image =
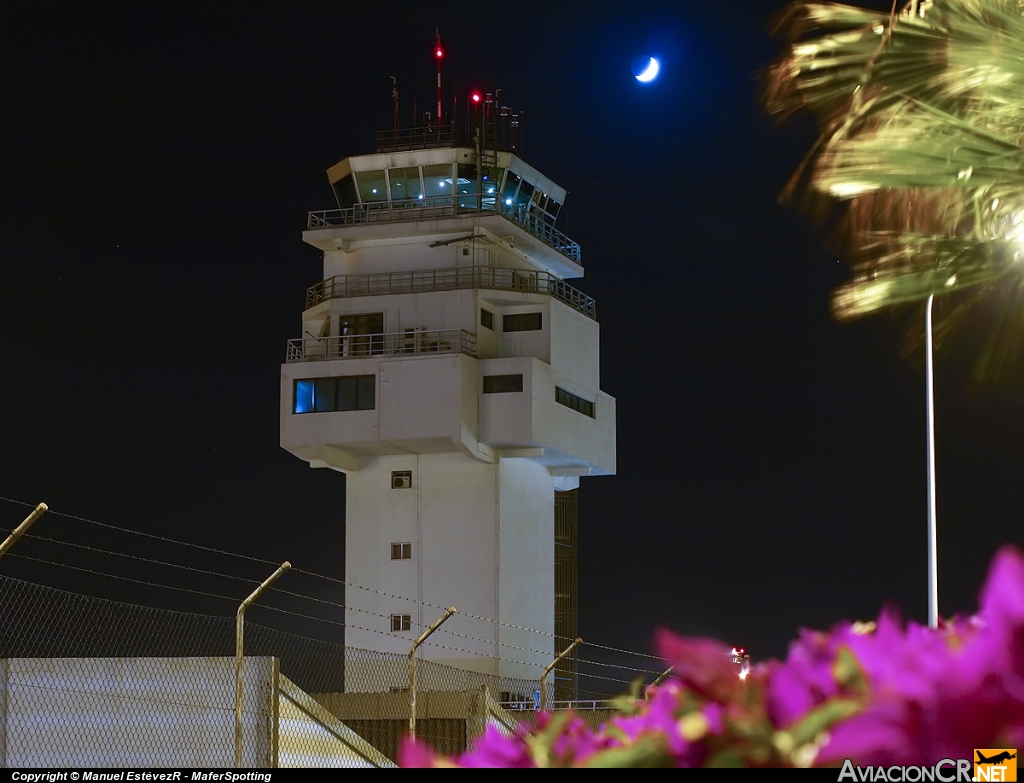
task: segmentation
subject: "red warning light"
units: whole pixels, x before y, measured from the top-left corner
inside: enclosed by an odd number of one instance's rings
[[[435,50],[435,56],[439,59],[443,57],[443,50],[439,47],[438,46]]]
[[[471,98],[474,103],[479,103],[481,100],[481,96],[478,92],[474,92],[473,94],[472,92]]]

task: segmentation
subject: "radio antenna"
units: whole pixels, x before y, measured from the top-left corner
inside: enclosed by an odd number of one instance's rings
[[[399,95],[397,87],[397,80],[395,76],[391,76],[392,86],[392,96],[394,108],[394,123],[395,131],[398,131],[400,126],[399,119]]]
[[[442,48],[439,27],[435,27],[435,32],[434,53],[437,66],[437,123],[438,137],[440,138],[441,132],[442,110],[442,90],[441,73],[442,61],[444,53]]]

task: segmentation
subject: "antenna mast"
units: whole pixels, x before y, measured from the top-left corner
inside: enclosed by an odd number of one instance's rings
[[[391,76],[392,84],[392,95],[394,107],[394,121],[395,131],[398,131],[400,126],[399,121],[399,95],[397,87],[397,80],[395,76]]]
[[[437,111],[436,120],[439,139],[441,135],[442,109],[442,93],[441,70],[441,64],[443,56],[443,50],[441,44],[441,37],[439,31],[439,27],[435,27],[435,37],[434,52],[437,65]]]

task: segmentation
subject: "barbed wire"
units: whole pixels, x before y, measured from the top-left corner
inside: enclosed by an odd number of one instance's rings
[[[25,555],[8,552],[9,556],[114,579],[152,587],[168,589],[222,599],[238,603],[238,599],[231,597],[193,589],[161,584],[108,573]],[[290,615],[317,622],[322,622],[344,628],[351,628],[384,635],[394,639],[407,640],[406,638],[395,634],[361,626],[306,614],[268,604],[257,604],[259,608]],[[428,639],[421,644],[473,655],[528,666],[536,666],[536,663],[517,660],[442,644]],[[376,615],[386,619],[391,619],[386,615]],[[479,640],[491,644],[487,640]]]
[[[241,581],[256,585],[261,584],[257,580],[183,565],[105,549],[97,547],[31,534],[25,534],[24,538],[34,539],[117,557],[125,558],[134,560],[202,574]]]
[[[167,589],[221,599],[239,603],[238,597],[231,597],[194,589],[156,583],[146,581],[123,576],[110,574],[82,567],[61,563],[40,558],[16,553],[8,552],[5,556],[20,559],[33,561],[53,566],[65,568],[77,571],[152,587]]]
[[[178,540],[171,538],[101,522],[69,513],[49,509],[48,514],[76,520],[104,528],[174,544],[232,557],[272,565],[280,565],[272,561],[206,546]],[[28,503],[1,496],[0,500],[26,506],[35,507],[36,504]]]
[[[274,561],[228,551],[101,522],[77,515],[50,509],[48,513],[109,529],[172,544],[274,566],[280,564]],[[444,611],[448,608],[440,605],[367,587],[316,572],[292,567],[293,572],[335,583],[351,588],[369,592],[374,594]],[[39,536],[31,535],[31,537],[104,553],[227,578],[258,584],[257,581],[144,558]],[[564,636],[467,612],[460,612],[461,616],[510,628],[566,641],[573,641],[572,637]],[[661,656],[585,641],[581,645],[612,652],[661,661]],[[32,508],[37,505],[0,495],[0,500]],[[232,600],[236,599],[184,588],[168,588]],[[294,593],[289,594],[314,600],[322,600]],[[93,572],[88,569],[78,569],[86,572],[109,576],[100,572]],[[516,647],[524,651],[539,652],[528,648]],[[338,605],[344,608],[362,611],[350,606]],[[157,586],[147,582],[139,581],[139,583]],[[280,592],[287,592],[275,587]]]

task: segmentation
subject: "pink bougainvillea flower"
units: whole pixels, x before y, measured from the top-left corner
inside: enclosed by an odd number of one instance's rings
[[[442,760],[437,757],[433,750],[423,743],[407,736],[400,743],[397,760],[400,767],[407,768],[431,768],[439,766],[438,762]]]
[[[520,731],[509,737],[493,725],[488,725],[483,736],[478,739],[470,750],[460,756],[457,761],[459,766],[470,768],[533,768],[537,766],[532,757],[525,739],[525,731]]]
[[[905,632],[891,613],[882,613],[876,633],[850,641],[850,648],[864,669],[870,686],[870,699],[865,710],[833,728],[830,742],[820,755],[820,761],[835,763],[849,757],[873,765],[933,763],[934,759],[971,756],[975,747],[998,747],[1024,733],[1024,574],[1024,561],[1016,551],[1008,548],[998,552],[981,595],[981,621],[958,620],[934,631],[911,623]]]
[[[840,640],[846,635],[837,633],[830,636],[819,632],[801,629],[797,640],[792,643],[785,663],[777,665],[770,673],[768,680],[768,712],[775,725],[782,728],[796,721],[814,707],[837,694],[839,689],[833,673],[833,667]]]
[[[663,659],[673,667],[672,675],[699,695],[723,703],[729,701],[742,684],[737,675],[737,666],[731,662],[731,648],[715,640],[704,638],[687,638],[679,636],[666,629],[659,629],[655,634],[656,645]]]
[[[902,621],[894,610],[884,610],[873,625],[840,623],[827,633],[802,630],[785,660],[761,663],[741,682],[727,646],[708,639],[685,639],[659,630],[656,642],[676,678],[648,691],[648,701],[632,702],[627,715],[616,717],[594,732],[576,715],[541,713],[531,737],[522,728],[511,738],[492,728],[455,762],[438,757],[423,745],[404,742],[399,758],[403,766],[525,767],[544,766],[775,766],[838,765],[848,757],[858,765],[930,765],[943,758],[968,758],[976,747],[1024,747],[1024,556],[1010,547],[997,553],[980,597],[979,616],[954,618],[933,629]]]

